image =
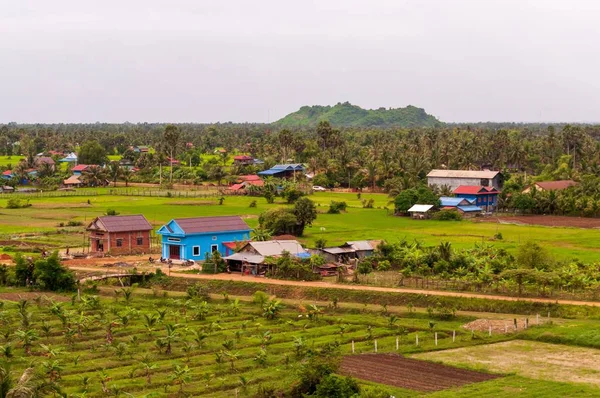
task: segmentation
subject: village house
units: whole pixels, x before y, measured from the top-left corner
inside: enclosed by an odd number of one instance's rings
[[[0,193],[11,193],[15,192],[15,188],[10,186],[0,186]]]
[[[81,164],[74,166],[71,170],[71,171],[73,174],[74,175],[79,176],[83,174],[90,166],[85,164]]]
[[[89,233],[90,248],[90,252],[95,253],[123,254],[144,253],[150,252],[151,244],[151,232],[153,228],[143,215],[127,215],[125,216],[104,216],[95,218],[86,229]]]
[[[560,180],[556,181],[543,181],[535,183],[523,190],[523,193],[530,193],[533,187],[538,191],[557,191],[564,190],[573,186],[577,186],[579,184],[572,180]]]
[[[64,180],[63,181],[63,185],[68,188],[72,188],[81,186],[83,183],[83,181],[81,181],[81,176],[79,175],[73,175],[68,178]]]
[[[135,146],[131,147],[131,150],[135,153],[148,153],[149,151],[149,147],[147,146],[141,145],[139,146]]]
[[[230,248],[226,244],[233,242],[249,241],[251,229],[240,216],[217,216],[215,217],[202,217],[174,219],[160,228],[158,232],[162,237],[162,255],[163,259],[203,261],[208,256],[217,251],[223,256],[227,255]]]
[[[467,170],[445,170],[433,169],[427,176],[429,186],[436,186],[440,188],[445,186],[452,190],[454,190],[460,186],[476,186],[493,187],[499,190],[503,185],[503,175],[498,171],[483,170],[479,171]]]
[[[48,164],[54,172],[55,168],[55,160],[50,157],[42,156],[35,159],[36,166],[39,167],[44,164]]]
[[[254,159],[252,156],[244,155],[237,155],[233,157],[233,164],[236,166],[240,166],[253,165],[254,163]]]
[[[322,255],[327,262],[345,263],[349,263],[353,260],[360,259],[371,256],[381,241],[361,240],[363,241],[349,241],[339,246],[320,249],[318,254]]]
[[[459,212],[464,217],[473,217],[482,212],[484,210],[478,206],[474,205],[476,200],[459,197],[440,197],[441,210],[455,210]]]
[[[478,186],[459,186],[453,192],[456,197],[461,198],[468,199],[472,205],[478,206],[489,212],[494,210],[497,205],[497,197],[500,192],[496,189],[492,187]]]
[[[231,270],[244,272],[245,269],[254,274],[260,273],[258,267],[264,263],[266,258],[271,257],[280,257],[285,251],[291,255],[300,258],[310,258],[310,253],[304,249],[298,241],[294,240],[272,240],[268,241],[251,241],[246,243],[239,249],[237,253],[225,257]]]
[[[73,163],[77,163],[78,159],[77,155],[73,152],[67,154],[64,158],[60,159],[59,162]]]
[[[305,174],[305,169],[304,165],[300,164],[279,164],[274,166],[270,169],[259,172],[258,171],[258,175],[265,177],[288,178],[294,178],[297,173]]]

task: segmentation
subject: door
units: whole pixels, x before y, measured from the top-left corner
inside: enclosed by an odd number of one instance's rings
[[[218,251],[218,246],[217,244],[213,244],[212,246],[211,244],[211,253],[215,253],[214,252]]]
[[[100,240],[95,241],[97,242],[97,250],[95,251],[102,252],[104,251],[104,246],[102,241]]]
[[[169,258],[172,259],[179,260],[180,258],[180,246],[176,245],[169,245]]]

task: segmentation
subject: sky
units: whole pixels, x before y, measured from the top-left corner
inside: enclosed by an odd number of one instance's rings
[[[600,122],[600,1],[590,0],[338,0],[21,0],[0,0],[0,123],[15,122],[272,122],[305,105],[331,105],[347,101],[366,108],[418,106],[445,122],[511,121],[518,122]]]

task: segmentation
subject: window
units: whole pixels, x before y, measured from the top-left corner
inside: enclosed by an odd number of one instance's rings
[[[178,238],[167,238],[167,241],[172,242],[180,242],[180,239]]]
[[[211,252],[215,252],[218,251],[218,245],[214,244],[212,245],[211,246]]]
[[[139,246],[143,245],[143,237],[137,237],[136,242],[137,240],[137,245]]]
[[[116,239],[116,246],[118,247],[122,247],[123,245],[123,239]]]
[[[200,246],[193,246],[193,256],[200,256]]]
[[[217,240],[217,236],[212,236],[212,240],[215,241]]]

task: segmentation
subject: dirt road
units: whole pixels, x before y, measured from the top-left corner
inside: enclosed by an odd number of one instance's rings
[[[565,305],[584,305],[600,307],[600,302],[581,301],[571,300],[561,300],[541,298],[524,298],[481,294],[462,292],[440,291],[403,288],[391,288],[361,285],[339,284],[317,281],[296,281],[272,279],[262,277],[244,276],[237,274],[188,274],[175,272],[171,269],[171,276],[182,278],[200,280],[219,280],[238,281],[260,283],[274,285],[299,286],[354,290],[386,292],[407,293],[451,297],[479,298],[483,299],[507,301],[521,301],[547,303],[555,303]],[[104,267],[88,267],[72,264],[68,264],[69,268],[79,271],[115,273],[123,272],[123,269]],[[170,274],[168,267],[161,267],[162,271],[166,274]],[[147,269],[150,271],[159,267],[157,266]]]

